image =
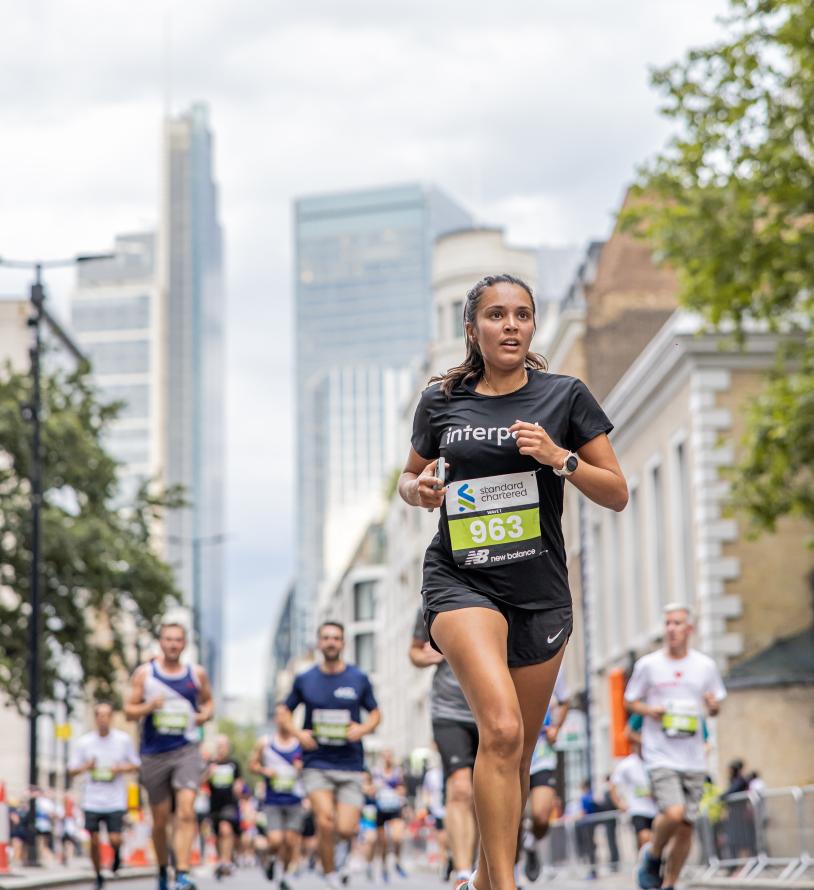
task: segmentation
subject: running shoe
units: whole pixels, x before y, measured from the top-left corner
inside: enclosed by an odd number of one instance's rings
[[[282,878],[280,881],[279,886],[279,890],[291,890],[291,885],[284,879],[286,878]]]
[[[533,845],[526,850],[525,866],[524,869],[527,879],[532,883],[537,881],[541,872],[541,864],[539,854],[535,845]]]
[[[389,884],[390,879],[388,870],[383,868],[382,873],[382,882],[386,884]]]
[[[174,886],[174,890],[197,890],[197,886],[188,873],[181,873],[176,878]]]
[[[120,848],[116,847],[114,850],[114,855],[111,869],[114,876],[116,876],[120,868],[121,864],[121,855]]]
[[[407,873],[404,869],[401,864],[397,862],[395,866],[396,873],[402,878],[406,878],[408,877]]]
[[[275,862],[274,858],[270,858],[266,866],[265,871],[266,878],[270,881],[274,881],[275,869]]]
[[[163,876],[159,875],[158,880],[157,890],[169,890],[169,881],[167,876]]]
[[[94,884],[95,890],[102,890],[105,884],[104,878],[101,874],[97,873]]]
[[[650,845],[648,844],[643,848],[641,860],[636,874],[638,885],[642,890],[656,890],[661,887],[661,859],[654,857],[650,851]]]

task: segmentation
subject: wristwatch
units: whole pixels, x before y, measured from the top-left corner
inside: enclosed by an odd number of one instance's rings
[[[573,452],[569,452],[566,456],[560,468],[552,467],[554,474],[561,477],[565,477],[569,476],[577,469],[579,462],[579,458]]]

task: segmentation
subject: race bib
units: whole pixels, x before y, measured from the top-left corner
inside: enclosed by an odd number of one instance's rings
[[[641,799],[650,798],[652,793],[649,785],[639,785],[634,788],[634,796]]]
[[[543,551],[540,525],[538,484],[535,472],[523,472],[466,480],[450,484],[445,497],[447,521],[454,560],[460,568],[475,567],[485,568],[519,562],[538,557]]]
[[[215,766],[210,781],[213,787],[218,788],[229,788],[234,784],[235,778],[235,770],[233,764],[220,764]]]
[[[166,735],[183,735],[188,731],[190,720],[190,704],[185,700],[171,700],[166,701],[162,708],[153,713],[153,724],[159,734]]]
[[[90,772],[91,781],[107,783],[114,781],[115,777],[115,773],[111,767],[97,766]]]
[[[277,793],[290,793],[294,790],[297,779],[296,771],[292,768],[286,769],[281,766],[276,769],[275,775],[271,781],[273,791]]]
[[[346,709],[314,709],[312,716],[312,731],[314,736],[321,745],[343,745],[347,743],[347,735],[351,717],[350,711]]]
[[[554,749],[549,743],[546,735],[544,734],[538,740],[533,753],[530,772],[535,773],[545,769],[551,770],[556,769],[557,763],[557,755]]]
[[[671,700],[667,702],[666,711],[661,720],[663,730],[666,735],[673,738],[686,737],[692,737],[697,733],[700,727],[700,713],[697,703],[692,700]]]

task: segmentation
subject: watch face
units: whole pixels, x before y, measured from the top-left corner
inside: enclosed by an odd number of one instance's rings
[[[578,465],[578,460],[576,456],[572,455],[567,458],[565,465],[566,469],[569,473],[574,472]]]

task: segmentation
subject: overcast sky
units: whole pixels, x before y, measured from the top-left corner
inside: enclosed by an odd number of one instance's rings
[[[475,212],[481,222],[505,225],[514,242],[565,245],[605,236],[634,168],[664,142],[671,126],[657,115],[659,97],[648,85],[648,68],[679,58],[688,47],[709,42],[722,32],[714,18],[726,10],[723,0],[522,0],[500,4],[475,0],[303,0],[198,0],[194,3],[109,0],[0,0],[0,257],[60,256],[109,248],[115,234],[156,226],[161,118],[168,97],[174,113],[201,99],[210,104],[226,241],[228,320],[228,455],[227,684],[230,692],[261,693],[268,633],[276,602],[291,573],[293,446],[291,390],[291,199],[300,194],[419,180],[435,182]],[[54,305],[64,312],[71,276],[49,277]],[[22,291],[25,280],[0,269],[0,296]]]

